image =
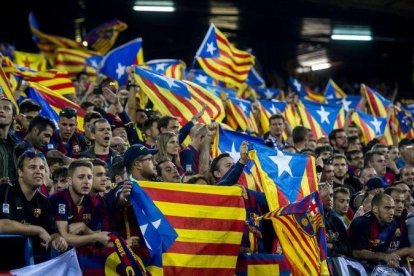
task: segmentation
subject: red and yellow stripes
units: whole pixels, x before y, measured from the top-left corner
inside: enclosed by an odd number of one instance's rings
[[[316,169],[316,165],[315,158],[314,158],[310,156],[307,158],[305,172],[301,182],[300,189],[299,193],[296,200],[300,200],[302,199],[313,192],[317,191],[318,189]]]
[[[311,130],[313,135],[317,140],[321,137],[327,136],[327,135],[323,130],[319,124],[306,109],[304,105],[300,100],[297,105],[300,116],[301,117],[303,126]]]
[[[234,129],[238,129],[239,128],[243,131],[252,131],[258,133],[258,127],[255,119],[252,112],[250,112],[250,116],[246,116],[246,115],[243,110],[229,98],[226,102],[226,116],[228,125]]]
[[[245,81],[254,62],[254,56],[253,56],[247,52],[239,50],[232,46],[224,35],[220,30],[213,26],[219,53],[219,57],[215,58],[204,58],[198,57],[197,60],[204,71],[215,79],[237,86],[242,85]]]
[[[370,107],[372,115],[376,117],[387,117],[388,108],[386,107],[382,101],[370,88],[363,84],[361,86],[361,91],[363,96],[365,96]]]
[[[54,61],[54,68],[61,71],[67,71],[70,79],[75,79],[77,73],[82,71],[86,71],[90,77],[96,77],[96,69],[92,67],[86,63],[86,59],[92,56],[92,53],[89,53],[77,50],[71,49],[66,49],[60,48],[55,51],[56,55]]]
[[[18,106],[15,99],[13,94],[13,90],[10,83],[8,78],[3,70],[2,64],[0,64],[0,87],[4,96],[10,100],[14,104],[17,109],[18,107]]]
[[[246,215],[243,201],[241,195],[241,189],[237,187],[220,187],[200,185],[186,185],[171,183],[140,182],[141,185],[174,228],[178,234],[178,238],[170,248],[163,255],[163,270],[165,275],[212,275],[234,275],[237,258],[239,251]]]

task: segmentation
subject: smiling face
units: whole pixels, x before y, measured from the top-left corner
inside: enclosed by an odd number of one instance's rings
[[[29,158],[25,158],[22,169],[18,170],[19,179],[23,185],[25,185],[31,189],[34,190],[36,189],[43,184],[46,171],[46,169],[43,161],[40,157],[36,157],[31,159]]]

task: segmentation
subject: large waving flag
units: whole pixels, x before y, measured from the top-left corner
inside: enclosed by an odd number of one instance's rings
[[[348,113],[350,109],[351,109],[355,110],[360,102],[362,97],[358,95],[349,95],[339,99],[328,100],[328,104],[333,105],[340,105],[343,107],[346,114]]]
[[[182,125],[186,124],[195,115],[201,110],[203,105],[207,105],[206,111],[200,119],[201,122],[210,123],[213,119],[220,123],[224,117],[224,108],[221,99],[197,84],[187,81],[181,81],[158,74],[150,70],[139,67],[136,69],[136,73],[135,77],[143,91],[153,103],[155,108],[163,115],[171,115],[179,118]]]
[[[253,65],[250,71],[246,80],[246,83],[250,86],[256,88],[264,88],[266,85],[264,80],[257,71]]]
[[[47,58],[51,60],[54,56],[54,51],[58,48],[76,49],[83,51],[87,51],[87,49],[79,43],[71,39],[66,38],[58,36],[46,34],[40,31],[38,25],[33,14],[32,11],[29,15],[29,25],[33,35],[33,40],[39,48],[41,52],[45,54]]]
[[[40,114],[53,120],[57,124],[59,118],[58,113],[59,115],[60,110],[66,107],[70,107],[77,110],[77,126],[78,130],[83,131],[83,122],[86,112],[76,104],[59,94],[46,87],[34,82],[29,82],[30,87],[27,93],[27,97],[32,99],[36,102],[40,104],[42,107]]]
[[[53,66],[56,69],[60,71],[67,71],[69,78],[74,79],[78,73],[83,71],[87,73],[92,78],[96,76],[96,69],[99,63],[96,63],[95,67],[88,63],[87,60],[95,56],[91,53],[89,53],[77,50],[70,49],[58,48],[55,52],[55,58]]]
[[[326,232],[323,220],[324,218],[323,207],[317,192],[314,192],[304,198],[300,202],[296,202],[267,214],[263,216],[266,219],[271,219],[283,252],[290,265],[293,275],[329,275],[326,263],[327,254],[326,239]]]
[[[144,63],[143,55],[142,38],[138,38],[133,40],[114,49],[104,56],[103,60],[101,61],[99,73],[101,73],[117,81],[121,85],[126,84],[128,76],[127,77],[126,67],[133,65],[138,65]]]
[[[412,113],[408,111],[404,110],[400,110],[394,109],[393,113],[390,119],[396,125],[397,129],[398,138],[400,139],[407,138],[414,138],[414,117]]]
[[[384,135],[388,143],[392,145],[392,138],[388,127],[388,123],[386,118],[372,116],[365,113],[357,109],[351,116],[352,121],[361,129],[362,133],[365,143],[367,143],[376,137]]]
[[[318,103],[313,102],[302,99],[298,104],[298,109],[302,119],[303,126],[304,126],[312,130],[313,136],[317,139],[324,136],[327,137],[332,130],[337,128],[341,128],[344,126],[345,116],[344,112],[341,106],[324,104]]]
[[[245,224],[246,214],[240,187],[223,187],[200,185],[185,185],[174,183],[164,183],[146,182],[140,181],[140,185],[149,196],[175,230],[178,236],[174,243],[162,256],[163,271],[165,275],[234,275],[243,231]],[[150,266],[149,270],[154,275],[160,275],[160,270]]]
[[[237,87],[241,86],[245,81],[254,63],[254,56],[253,56],[247,52],[239,50],[233,47],[221,31],[212,24],[211,25],[196,55],[196,59],[204,71],[215,79]]]
[[[228,125],[235,129],[240,129],[243,131],[247,131],[254,132],[258,133],[258,127],[252,111],[251,105],[251,101],[236,98],[232,97],[228,97],[226,101],[226,109],[227,121]]]
[[[310,101],[313,101],[319,103],[325,103],[326,101],[324,96],[319,94],[315,92],[309,87],[306,86],[301,83],[296,79],[292,77],[289,77],[288,82],[289,85],[293,91],[301,97],[306,99]]]
[[[13,90],[8,78],[5,72],[4,72],[2,64],[0,64],[0,94],[5,97],[9,99],[14,104],[16,108],[18,107],[15,99],[13,94]]]
[[[315,169],[315,162],[313,158],[305,155],[284,153],[266,146],[261,139],[240,133],[219,128],[217,135],[214,142],[213,148],[218,148],[220,153],[228,152],[236,162],[240,156],[237,150],[243,141],[249,142],[251,148],[249,155],[252,162],[244,167],[253,174],[256,174],[257,183],[255,185],[265,192],[267,201],[268,201],[270,210],[274,210],[291,202],[301,199],[317,189],[317,179]]]
[[[282,92],[282,90],[277,88],[254,88],[254,89],[261,99],[265,99],[269,100],[272,99],[276,99],[281,100]]]
[[[186,67],[185,63],[181,60],[173,59],[158,59],[154,60],[151,60],[145,63],[150,69],[160,74],[167,75],[165,76],[173,78],[177,79],[182,80],[184,76],[184,72]]]
[[[330,78],[325,89],[324,95],[327,100],[335,100],[344,98],[346,95],[344,91],[331,79]]]
[[[30,53],[18,51],[14,51],[14,55],[15,59],[14,60],[16,65],[22,66],[26,68],[38,71],[46,71],[46,59],[44,55],[40,54]]]
[[[114,44],[120,32],[121,32],[127,29],[127,24],[119,20],[115,19],[111,21],[97,27],[88,33],[85,37],[85,39],[91,47],[97,51],[102,54],[106,54],[111,48]]]
[[[219,81],[216,80],[208,75],[201,69],[190,69],[187,74],[187,79],[190,81],[195,82],[200,84],[215,85],[215,86],[219,85]]]
[[[361,92],[366,98],[370,108],[371,112],[372,115],[378,117],[387,117],[388,110],[390,105],[391,105],[391,101],[385,98],[376,91],[373,89],[369,87],[362,83],[361,88]]]

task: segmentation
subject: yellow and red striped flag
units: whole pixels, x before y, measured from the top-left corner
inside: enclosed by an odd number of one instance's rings
[[[351,116],[352,121],[361,129],[363,138],[365,144],[375,138],[380,136],[384,138],[385,142],[392,146],[393,142],[389,126],[389,123],[386,118],[373,116],[365,113],[357,109]]]
[[[242,237],[246,216],[244,204],[239,187],[222,187],[202,185],[185,185],[174,183],[161,183],[140,181],[139,184],[154,202],[177,233],[178,237],[168,250],[162,254],[162,268],[156,267],[146,267],[154,275],[199,275],[234,275]]]
[[[366,98],[370,108],[371,112],[372,115],[378,117],[387,117],[388,110],[390,105],[391,105],[391,101],[385,98],[373,89],[369,87],[362,83],[361,87],[361,91],[362,95]]]
[[[160,74],[162,74],[168,77],[181,80],[184,79],[184,73],[186,66],[186,65],[183,60],[171,59],[158,59],[154,60],[150,60],[144,64],[152,70]]]
[[[254,56],[247,52],[238,49],[231,45],[230,43],[222,32],[212,24],[211,25],[205,37],[203,42],[197,52],[196,59],[204,71],[213,78],[224,82],[227,84],[233,85],[239,87],[245,82],[251,69],[254,64],[255,60]]]
[[[234,129],[239,129],[243,131],[255,132],[258,133],[258,127],[251,108],[251,102],[244,100],[232,97],[228,97],[226,101],[226,109],[227,121],[228,125]]]
[[[2,64],[0,62],[0,82],[1,94],[12,102],[15,106],[17,108],[18,106],[15,99],[13,94],[13,90],[10,83],[8,78],[5,72],[4,72]]]
[[[103,24],[97,27],[88,33],[85,37],[85,39],[91,47],[97,51],[102,54],[106,54],[110,50],[114,44],[120,32],[125,31],[128,27],[128,25],[120,20],[115,19],[111,21]]]
[[[92,78],[96,77],[96,69],[87,63],[85,60],[93,56],[93,54],[82,51],[70,49],[58,48],[55,52],[55,57],[53,67],[60,71],[67,71],[69,79],[75,79],[77,73],[84,71]]]
[[[15,64],[30,69],[38,71],[46,71],[46,59],[44,55],[40,54],[30,53],[18,51],[14,51],[15,60]]]

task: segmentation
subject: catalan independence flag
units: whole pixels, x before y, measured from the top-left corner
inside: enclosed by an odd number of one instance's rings
[[[149,67],[152,70],[160,74],[166,75],[168,77],[181,80],[184,78],[184,74],[186,66],[184,62],[182,60],[172,59],[158,59],[154,60],[150,60],[144,64]]]
[[[276,233],[281,245],[283,253],[288,261],[293,275],[310,275],[314,276],[321,275],[329,275],[326,262],[327,255],[326,238],[326,232],[323,219],[324,216],[322,203],[321,203],[318,192],[313,192],[298,202],[292,203],[287,206],[278,209],[263,216],[266,219],[271,219]]]
[[[246,80],[246,83],[250,86],[256,88],[264,88],[266,85],[264,80],[257,71],[253,65],[250,71]]]
[[[378,117],[382,117],[386,118],[387,116],[388,111],[390,104],[391,106],[391,101],[385,98],[376,91],[373,89],[369,87],[362,83],[361,88],[361,92],[366,98],[370,108],[371,112],[372,115]]]
[[[206,111],[200,119],[200,122],[206,123],[210,123],[213,119],[218,122],[222,121],[224,117],[224,108],[221,99],[197,84],[187,81],[182,81],[170,78],[141,67],[136,67],[135,77],[139,85],[142,90],[154,104],[155,109],[159,111],[163,115],[169,115],[174,116],[180,119],[180,124],[184,125],[191,120],[193,116],[197,114],[201,109],[204,103],[207,105]]]
[[[18,107],[16,103],[16,101],[13,94],[13,90],[9,81],[8,77],[7,77],[5,72],[4,72],[2,64],[0,64],[0,85],[1,91],[0,91],[2,95],[12,101],[16,108]]]
[[[59,118],[58,113],[59,115],[60,110],[66,107],[70,107],[77,110],[77,126],[78,130],[83,131],[83,123],[84,117],[86,112],[76,104],[57,93],[46,87],[34,82],[29,82],[30,87],[26,97],[33,99],[36,102],[40,104],[42,107],[40,114],[53,120],[57,124]]]
[[[215,79],[237,87],[241,86],[246,80],[255,60],[254,56],[247,52],[239,50],[232,46],[223,33],[211,23],[211,25],[196,55],[196,59],[203,70],[209,75]]]
[[[338,99],[328,100],[328,104],[333,105],[341,105],[343,108],[346,114],[348,113],[350,109],[357,109],[357,107],[360,102],[362,97],[359,95],[348,95],[348,96]]]
[[[324,95],[322,95],[313,91],[310,87],[308,87],[301,83],[295,78],[291,77],[289,77],[288,82],[289,85],[293,91],[301,97],[307,99],[307,100],[319,103],[325,103],[326,101]]]
[[[26,68],[38,71],[46,71],[46,64],[47,64],[45,56],[41,54],[30,53],[18,51],[14,51],[14,55],[15,59],[14,60],[16,65],[22,66]]]
[[[277,88],[254,88],[254,89],[260,98],[263,99],[272,100],[270,99],[282,100],[282,90]]]
[[[273,254],[257,253],[253,254],[240,252],[239,257],[237,268],[236,276],[260,276],[267,275],[290,276],[292,273],[289,264],[285,256],[280,254]]]
[[[149,269],[152,275],[162,275],[162,270],[165,275],[234,275],[243,232],[245,225],[246,213],[243,200],[241,196],[241,189],[237,187],[222,187],[202,185],[186,185],[174,183],[158,183],[140,181],[140,185],[149,196],[178,234],[177,238],[171,246],[162,256],[162,269]]]
[[[228,97],[226,101],[226,112],[227,124],[234,129],[239,129],[243,131],[247,131],[254,132],[258,133],[258,127],[251,108],[251,103],[250,101],[232,97]]]
[[[77,50],[71,49],[58,48],[55,52],[55,57],[53,67],[54,68],[60,71],[65,71],[68,73],[68,77],[73,80],[76,78],[77,73],[85,71],[92,78],[96,77],[96,68],[98,65],[97,63],[95,68],[86,62],[88,59],[94,56],[93,53],[89,53]]]
[[[54,51],[58,48],[76,49],[83,51],[87,51],[87,49],[79,43],[71,39],[66,38],[58,36],[46,34],[41,32],[35,19],[33,12],[29,13],[29,25],[33,35],[32,37],[34,41],[40,50],[40,51],[44,53],[49,60],[53,60],[54,55]]]
[[[260,100],[260,122],[263,132],[265,133],[269,131],[269,119],[272,115],[277,114],[284,114],[287,105],[285,102],[273,100],[273,101]]]
[[[404,110],[399,110],[395,109],[393,112],[393,116],[391,116],[391,118],[397,127],[398,138],[400,139],[407,138],[414,138],[414,126],[413,122],[414,120],[413,115],[411,112]]]
[[[301,116],[303,125],[311,130],[315,138],[318,139],[323,136],[327,137],[332,130],[338,128],[343,128],[345,121],[345,115],[344,111],[342,107],[337,105],[331,105],[313,102],[302,99],[298,104],[298,109]]]
[[[387,119],[385,118],[373,116],[365,113],[357,109],[351,116],[352,121],[361,129],[363,137],[365,143],[367,143],[376,137],[380,136],[384,136],[388,144],[392,145],[392,139],[388,125]]]
[[[119,20],[115,19],[105,23],[97,27],[91,31],[87,35],[86,33],[85,39],[91,47],[97,51],[102,54],[106,54],[111,48],[115,43],[119,33],[127,29],[129,25]]]
[[[326,99],[329,100],[335,100],[344,98],[346,95],[344,91],[331,79],[330,78],[326,86],[324,94]]]

